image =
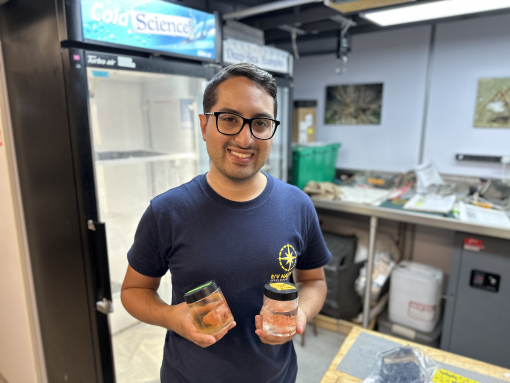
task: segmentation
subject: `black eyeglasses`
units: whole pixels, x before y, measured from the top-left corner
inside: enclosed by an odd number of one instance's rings
[[[216,123],[217,129],[221,134],[233,136],[239,134],[247,123],[248,125],[252,136],[260,140],[269,140],[274,136],[276,129],[280,123],[279,121],[268,118],[261,118],[247,119],[238,114],[230,112],[212,112],[203,114],[208,115],[214,115],[216,118]]]

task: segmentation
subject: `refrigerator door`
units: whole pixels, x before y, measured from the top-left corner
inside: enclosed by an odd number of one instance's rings
[[[165,334],[165,329],[144,325],[127,313],[120,300],[120,290],[128,265],[126,254],[131,247],[138,222],[152,198],[170,189],[188,182],[206,168],[200,166],[200,146],[201,138],[198,114],[202,112],[202,92],[207,82],[206,78],[109,69],[87,68],[89,105],[99,212],[99,220],[105,223],[107,233],[109,270],[114,311],[109,317],[117,382],[127,381],[135,374],[148,382],[159,378]],[[167,274],[162,279],[158,293],[165,302],[172,303],[171,275]],[[140,364],[132,362],[139,359]]]
[[[288,173],[288,150],[290,143],[289,127],[292,126],[290,103],[292,99],[291,94],[291,85],[290,80],[277,78],[277,102],[278,106],[276,119],[280,121],[280,124],[277,129],[273,138],[271,153],[265,166],[260,170],[286,182]]]
[[[120,290],[128,266],[127,253],[132,243],[139,220],[153,197],[186,182],[210,168],[204,143],[201,138],[198,114],[202,112],[202,95],[207,82],[218,70],[198,64],[171,62],[165,60],[120,56],[71,48],[63,50],[71,141],[80,212],[83,227],[82,231],[91,321],[93,329],[91,336],[94,343],[98,382],[132,382],[134,377],[142,382],[159,381],[166,329],[142,324],[126,312],[120,300]],[[170,278],[169,273],[162,278],[158,293],[164,301],[171,303],[172,293]]]

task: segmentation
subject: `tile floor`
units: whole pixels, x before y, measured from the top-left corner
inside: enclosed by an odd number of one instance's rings
[[[113,337],[114,359],[118,383],[159,383],[159,373],[163,352],[163,347],[166,330],[150,325],[141,324]],[[298,363],[298,375],[296,383],[318,383],[324,374],[345,339],[344,335],[318,328],[318,336],[314,335],[311,327],[306,334],[306,345],[301,347],[301,337],[297,335],[294,340]]]
[[[118,383],[155,383],[159,382],[159,373],[163,356],[163,349],[166,330],[160,327],[152,326],[144,324],[140,324],[113,337],[114,362]]]
[[[305,347],[301,346],[301,339],[299,335],[294,338],[294,344],[297,356],[298,366],[298,374],[296,383],[318,383],[328,368],[341,346],[346,337],[345,335],[320,328],[316,328],[319,335],[315,336],[311,327],[305,334],[306,338]]]

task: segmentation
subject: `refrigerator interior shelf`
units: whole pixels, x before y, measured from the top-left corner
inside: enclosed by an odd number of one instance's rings
[[[193,159],[197,159],[196,153],[177,153],[171,154],[160,152],[144,150],[137,150],[135,151],[119,151],[97,152],[95,153],[96,161],[95,160],[96,165],[110,165],[131,164],[148,162],[165,161],[174,160]]]

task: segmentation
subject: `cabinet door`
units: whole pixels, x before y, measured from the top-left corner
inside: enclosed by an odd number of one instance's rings
[[[510,368],[510,332],[508,328],[510,321],[510,241],[484,238],[482,243],[486,248],[478,252],[464,249],[462,255],[452,329],[451,346],[450,351],[456,353],[497,365]],[[472,285],[473,271],[478,271],[500,277],[498,291],[492,291]]]

